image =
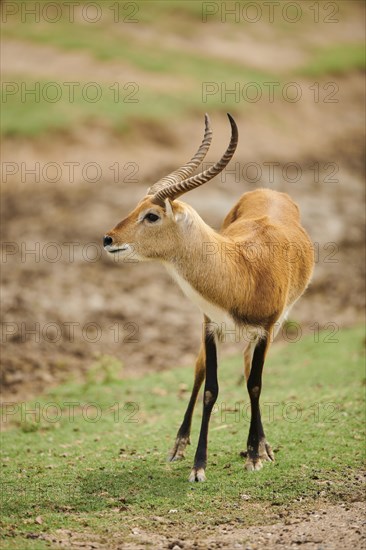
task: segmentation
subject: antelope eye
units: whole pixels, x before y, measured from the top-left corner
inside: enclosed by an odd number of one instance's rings
[[[143,218],[146,220],[152,223],[153,223],[159,220],[160,218],[159,216],[153,213],[149,213]]]

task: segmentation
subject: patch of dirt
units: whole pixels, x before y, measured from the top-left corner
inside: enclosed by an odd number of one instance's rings
[[[319,505],[314,510],[284,515],[279,521],[265,525],[258,525],[245,528],[241,525],[246,522],[244,517],[241,523],[236,522],[209,528],[195,526],[187,530],[180,527],[170,526],[166,535],[144,531],[137,527],[131,528],[131,534],[126,541],[109,536],[105,537],[86,532],[79,533],[59,528],[53,535],[41,534],[39,538],[51,542],[57,548],[72,548],[124,550],[143,550],[150,547],[156,550],[184,550],[229,549],[258,550],[267,549],[290,550],[301,547],[306,550],[343,550],[347,548],[361,549],[365,547],[366,539],[366,510],[364,501],[337,505]]]
[[[287,550],[301,547],[307,550],[334,550],[348,548],[361,548],[365,545],[366,535],[365,506],[363,502],[347,505],[327,506],[288,518],[284,522],[280,522],[267,526],[254,526],[247,529],[223,528],[219,534],[207,539],[207,544],[213,548],[242,548],[248,550],[255,550],[265,548],[270,548]],[[196,548],[205,548],[198,544]]]

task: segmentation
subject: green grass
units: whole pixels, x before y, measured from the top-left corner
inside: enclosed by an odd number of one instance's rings
[[[227,360],[220,367],[220,396],[212,417],[209,444],[208,482],[190,485],[187,481],[198,436],[201,408],[196,411],[192,433],[192,446],[188,448],[187,460],[169,465],[165,461],[189,397],[182,384],[191,386],[191,369],[174,369],[169,372],[147,375],[137,380],[119,380],[120,364],[112,358],[107,358],[92,367],[87,381],[82,385],[72,382],[55,389],[35,402],[21,405],[17,414],[11,415],[8,407],[8,430],[2,434],[2,548],[43,548],[47,542],[34,538],[61,528],[80,533],[93,533],[93,541],[100,537],[127,536],[136,525],[148,532],[160,532],[166,525],[156,521],[156,517],[168,518],[168,525],[178,525],[182,533],[187,532],[195,525],[207,526],[232,521],[247,524],[270,521],[274,510],[309,505],[319,498],[334,502],[357,498],[358,494],[354,482],[363,460],[364,389],[363,334],[361,329],[339,331],[339,343],[325,343],[322,334],[318,344],[309,336],[285,347],[274,348],[267,361],[262,398],[262,413],[268,439],[277,450],[275,463],[254,474],[245,472],[239,452],[244,449],[249,425],[246,390],[236,383],[242,369],[240,357]],[[263,509],[259,518],[257,513],[258,504]],[[39,515],[42,519],[41,525],[35,521]]]
[[[204,115],[205,110],[216,111],[230,111],[235,114],[238,109],[243,109],[243,104],[237,103],[234,94],[228,94],[222,102],[220,88],[212,95],[207,95],[207,102],[202,102],[202,85],[188,87],[184,94],[177,95],[166,92],[153,90],[136,82],[120,82],[118,90],[112,81],[110,85],[102,83],[97,83],[101,98],[95,101],[88,100],[82,92],[91,84],[80,80],[72,98],[69,89],[62,80],[31,79],[17,74],[3,82],[3,92],[0,96],[2,104],[2,113],[0,131],[4,136],[22,136],[35,137],[41,134],[65,131],[83,124],[100,124],[122,133],[129,132],[136,120],[161,124],[169,123],[173,117],[182,118],[190,114]],[[222,77],[228,89],[234,89],[235,81],[231,84]],[[256,75],[256,82],[269,80],[264,75],[261,79]],[[90,97],[94,97],[95,89],[89,88]],[[35,94],[25,94],[25,90],[36,90]],[[59,99],[52,101],[57,89],[59,94]],[[16,92],[10,94],[10,87]]]
[[[327,75],[340,75],[357,70],[364,70],[365,66],[365,49],[364,44],[344,44],[342,45],[336,45],[332,47],[324,48],[319,49],[313,52],[311,59],[306,65],[297,70],[298,74],[308,77],[319,77]]]
[[[87,100],[83,94],[84,87],[89,83],[80,82],[80,86],[76,87],[71,102],[69,88],[59,81],[36,80],[17,76],[9,80],[12,86],[18,87],[15,94],[2,94],[3,112],[1,122],[1,134],[10,136],[23,135],[32,137],[46,132],[61,131],[67,130],[74,125],[96,121],[104,121],[114,127],[126,127],[127,112],[132,117],[136,112],[136,107],[141,103],[141,92],[134,83],[125,91],[121,85],[119,92],[119,101],[116,97],[114,92],[106,85],[99,85],[100,97],[96,102]],[[54,102],[52,100],[57,89],[59,93],[59,99]],[[25,95],[25,90],[36,90],[35,94]],[[94,89],[89,88],[90,98],[94,98]]]

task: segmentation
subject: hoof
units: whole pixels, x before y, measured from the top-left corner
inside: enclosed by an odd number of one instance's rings
[[[263,468],[263,464],[260,458],[250,458],[248,457],[246,462],[245,465],[245,469],[248,471],[257,471]]]
[[[184,458],[185,457],[184,453],[186,446],[190,444],[190,440],[188,435],[188,437],[177,437],[173,447],[169,454],[166,461],[170,462],[180,460]]]
[[[191,482],[202,482],[206,481],[205,471],[204,468],[193,468],[190,475],[188,479],[190,483]]]
[[[261,440],[259,444],[258,452],[255,452],[252,448],[248,448],[248,451],[245,452],[244,455],[247,459],[245,465],[245,469],[248,471],[256,471],[260,470],[263,466],[263,462],[274,462],[275,459],[273,451],[270,445],[265,440]]]

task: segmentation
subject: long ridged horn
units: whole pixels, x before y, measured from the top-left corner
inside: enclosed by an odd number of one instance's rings
[[[161,189],[156,192],[154,196],[154,202],[162,204],[166,198],[170,199],[172,201],[185,193],[202,185],[210,180],[222,171],[227,165],[235,153],[238,141],[238,128],[232,116],[228,113],[227,115],[231,125],[231,137],[229,145],[223,157],[213,166],[207,170],[199,174]]]
[[[208,114],[205,114],[205,133],[201,145],[193,157],[185,165],[166,176],[161,179],[148,189],[148,195],[154,195],[164,188],[175,184],[189,177],[199,165],[206,156],[212,140],[212,130]]]

